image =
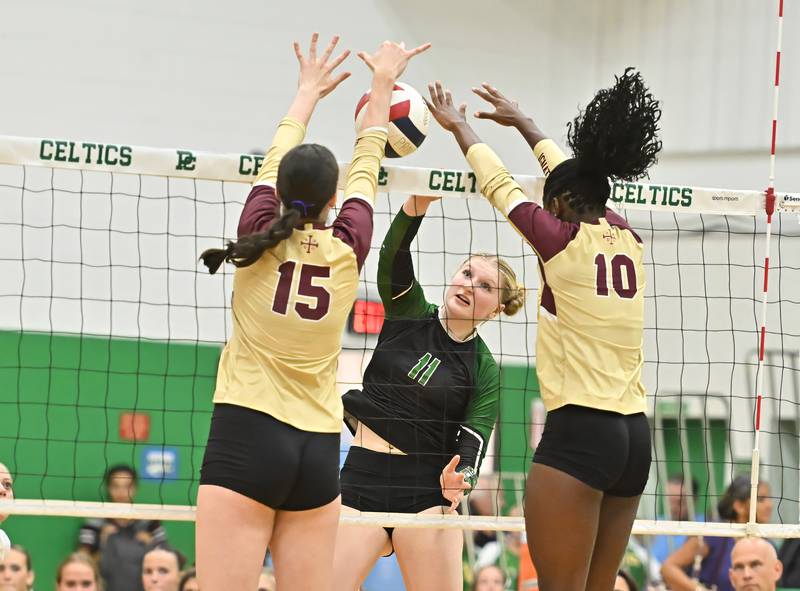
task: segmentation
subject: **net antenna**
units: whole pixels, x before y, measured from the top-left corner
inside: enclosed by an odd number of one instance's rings
[[[759,352],[757,376],[754,440],[750,478],[750,502],[748,524],[748,532],[754,531],[756,523],[756,513],[758,496],[760,453],[761,411],[763,396],[765,348],[768,299],[769,260],[771,250],[772,220],[775,209],[775,182],[776,145],[778,117],[780,76],[781,54],[783,31],[783,12],[784,0],[778,0],[777,25],[777,44],[775,62],[775,75],[773,89],[773,107],[771,129],[771,142],[769,166],[769,180],[766,192],[765,207],[767,218],[765,237],[765,248],[763,292],[762,297]],[[800,497],[798,501],[800,507]]]

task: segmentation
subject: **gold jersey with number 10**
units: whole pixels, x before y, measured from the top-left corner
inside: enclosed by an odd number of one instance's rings
[[[536,366],[543,401],[548,411],[570,404],[626,414],[645,412],[647,395],[641,382],[645,279],[642,241],[622,217],[608,209],[595,223],[577,223],[560,220],[527,198],[493,151],[484,144],[475,144],[468,151],[467,158],[476,174],[482,193],[501,211],[537,254],[540,279],[536,355]],[[555,167],[560,160],[550,161],[538,153],[545,174]]]

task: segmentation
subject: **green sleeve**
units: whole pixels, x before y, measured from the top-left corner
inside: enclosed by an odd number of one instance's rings
[[[483,341],[477,342],[476,361],[476,381],[474,395],[470,401],[464,421],[460,427],[458,440],[457,453],[461,456],[457,471],[465,472],[467,479],[474,488],[485,456],[492,431],[496,423],[499,409],[500,383],[500,372],[495,360]]]
[[[424,216],[409,217],[401,208],[395,217],[385,237],[380,250],[377,279],[379,293],[384,306],[386,318],[419,318],[424,316],[431,310],[431,305],[426,300],[422,288],[415,277],[412,259],[409,249]]]

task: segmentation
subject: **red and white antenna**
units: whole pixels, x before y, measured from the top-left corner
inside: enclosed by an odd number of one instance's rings
[[[760,334],[759,358],[757,376],[757,384],[755,414],[755,426],[754,445],[752,455],[750,505],[748,528],[752,527],[756,521],[756,511],[758,491],[761,419],[761,411],[763,395],[765,347],[769,266],[770,249],[772,230],[772,218],[775,208],[776,198],[774,188],[779,92],[782,39],[783,27],[783,12],[784,0],[779,0],[777,42],[773,96],[773,108],[769,176],[769,183],[766,191],[765,208],[767,216],[765,250],[764,276]]]

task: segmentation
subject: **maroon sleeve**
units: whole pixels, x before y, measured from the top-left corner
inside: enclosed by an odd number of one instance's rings
[[[332,225],[334,235],[352,248],[356,256],[359,272],[369,252],[373,229],[373,210],[371,205],[363,199],[357,198],[348,198],[344,203],[336,219]]]
[[[534,202],[526,202],[515,207],[508,216],[509,220],[533,247],[542,262],[546,262],[564,249],[575,237],[579,229],[579,224],[561,221]]]
[[[643,243],[641,239],[624,218],[612,210],[607,208],[605,213],[605,217],[609,225],[619,227],[628,230],[640,244]]]
[[[240,218],[238,228],[238,236],[240,237],[255,233],[266,231],[269,226],[280,213],[280,203],[274,187],[266,185],[256,185],[251,189]]]

